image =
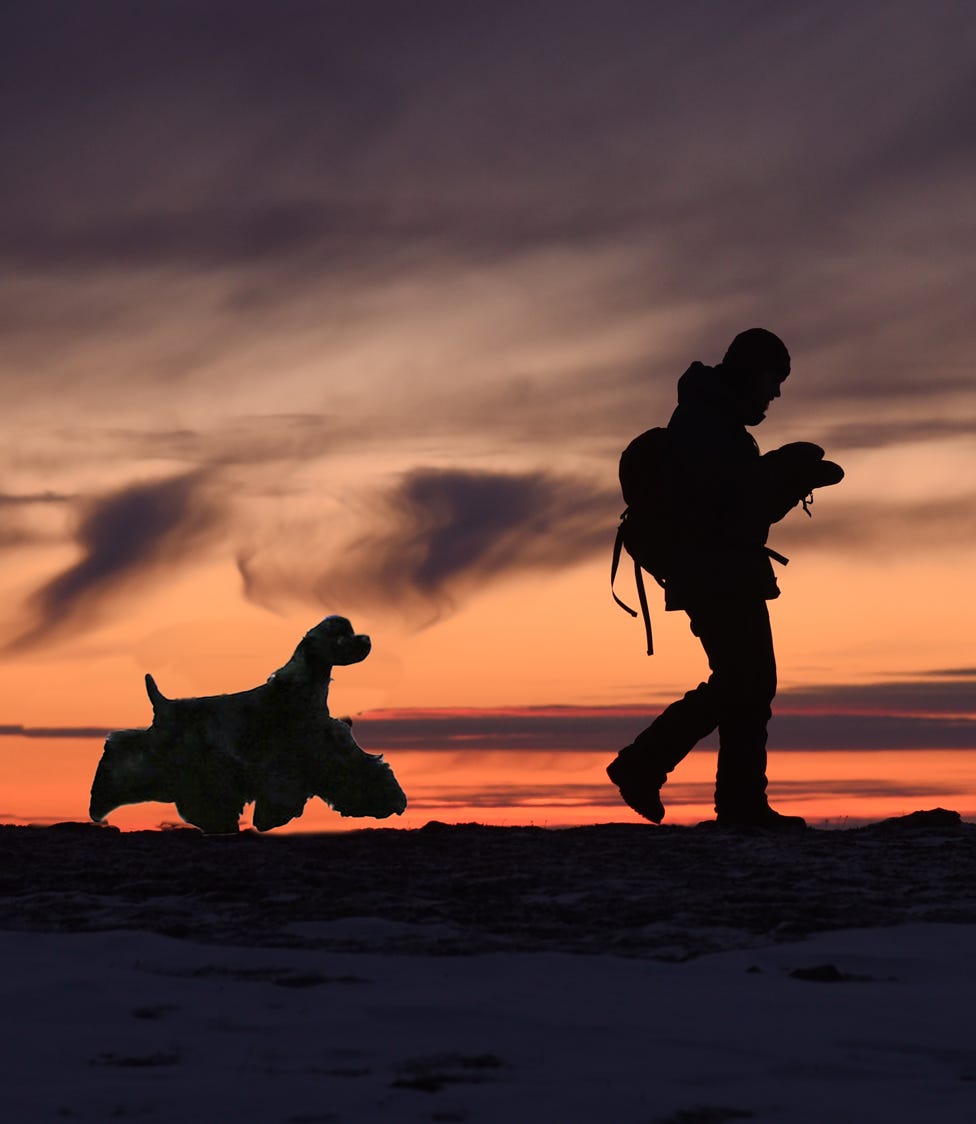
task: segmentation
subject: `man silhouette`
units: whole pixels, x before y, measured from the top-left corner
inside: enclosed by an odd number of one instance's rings
[[[790,353],[776,334],[756,327],[737,334],[717,367],[694,362],[678,381],[678,404],[668,424],[671,451],[673,520],[670,530],[671,561],[664,577],[666,609],[687,611],[693,634],[702,642],[711,672],[709,679],[672,704],[610,763],[606,771],[627,804],[644,817],[659,824],[665,815],[659,792],[668,775],[699,741],[718,727],[720,740],[714,808],[719,824],[784,829],[805,828],[802,817],[781,815],[770,807],[766,797],[767,727],[776,690],[776,667],[767,601],[780,596],[766,543],[771,525],[817,487],[839,482],[844,471],[823,458],[823,450],[810,443],[792,443],[763,457],[746,427],[760,424],[790,371]]]

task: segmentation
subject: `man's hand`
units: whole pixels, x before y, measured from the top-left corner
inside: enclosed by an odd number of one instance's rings
[[[792,442],[766,454],[761,458],[763,490],[769,504],[770,522],[776,522],[816,488],[835,485],[844,478],[844,471],[837,463],[824,459],[825,453],[821,447],[811,442]]]

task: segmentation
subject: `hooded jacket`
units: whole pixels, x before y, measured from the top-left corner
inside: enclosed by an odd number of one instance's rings
[[[675,506],[671,566],[665,576],[665,605],[668,610],[685,609],[716,598],[744,597],[771,600],[780,594],[765,545],[772,522],[782,514],[772,512],[764,485],[759,446],[739,418],[739,408],[721,369],[694,362],[678,382],[678,404],[667,427],[671,438],[673,472],[672,485]]]

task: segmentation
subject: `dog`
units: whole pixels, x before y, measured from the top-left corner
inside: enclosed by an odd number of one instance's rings
[[[100,823],[119,805],[150,801],[174,803],[182,819],[209,834],[236,832],[245,803],[254,802],[253,826],[263,832],[301,815],[308,798],[317,795],[343,816],[384,818],[404,811],[407,800],[390,767],[380,756],[364,752],[353,737],[350,721],[331,717],[327,705],[332,666],[360,663],[371,651],[370,637],[355,633],[348,619],[331,614],[306,633],[289,660],[259,687],[233,694],[179,699],[166,698],[148,673],[144,679],[154,714],[149,729],[114,731],[108,737],[91,786],[89,814],[92,820]]]

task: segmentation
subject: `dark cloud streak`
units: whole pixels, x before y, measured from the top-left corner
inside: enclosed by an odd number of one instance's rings
[[[778,711],[791,713],[831,711],[837,713],[873,715],[895,715],[913,717],[941,716],[948,719],[961,715],[976,720],[976,674],[969,668],[921,673],[926,678],[859,684],[834,684],[815,687],[789,689],[781,693]]]
[[[96,739],[100,740],[106,738],[111,731],[121,727],[92,727],[88,726],[68,727],[42,727],[26,726],[15,724],[0,725],[0,737],[21,737],[29,739],[76,739],[87,740]]]
[[[87,504],[77,527],[76,540],[83,554],[80,560],[47,583],[32,597],[33,623],[7,646],[8,651],[31,647],[90,621],[99,602],[164,564],[173,565],[197,552],[201,545],[215,533],[221,521],[208,496],[206,473],[192,473],[158,482],[135,484]]]
[[[635,714],[630,707],[621,713],[574,712],[570,707],[565,715],[535,715],[523,713],[460,715],[448,713],[384,719],[380,713],[357,719],[356,728],[364,746],[383,751],[406,750],[454,751],[459,753],[506,750],[511,751],[594,752],[629,743],[658,711],[649,707],[646,717]],[[827,698],[820,714],[792,714],[782,709],[776,712],[770,728],[771,751],[805,751],[976,750],[976,718],[919,717],[902,715],[832,713]],[[712,749],[717,743],[714,735],[701,744]]]
[[[39,493],[0,493],[0,508],[11,508],[32,505],[45,505],[49,504],[58,505],[68,503],[77,497],[70,495],[47,491]]]
[[[976,750],[976,668],[922,671],[919,678],[858,684],[835,684],[785,689],[778,695],[769,743],[774,751],[801,751]],[[609,747],[628,743],[658,709],[650,704],[646,711],[636,707],[522,707],[476,710],[373,711],[356,718],[357,737],[371,751],[432,751],[466,755],[483,751],[532,752],[610,752]],[[43,728],[0,725],[0,735],[45,738],[93,738],[105,735],[102,727]],[[714,748],[714,736],[703,743],[704,749]],[[825,788],[846,783],[825,781]]]
[[[411,800],[412,809],[509,808],[535,812],[538,819],[544,819],[545,809],[583,807],[604,807],[620,816],[621,806],[617,790],[608,784],[565,783],[555,779],[552,784],[534,788],[515,785],[496,785],[475,789],[457,788],[436,797],[416,797]],[[968,789],[954,782],[900,782],[867,776],[835,781],[818,778],[795,781],[777,781],[774,785],[773,799],[808,800],[829,797],[846,797],[852,800],[887,798],[918,799],[937,796],[972,796]],[[714,798],[714,784],[678,781],[668,781],[667,800],[671,815],[685,805],[711,805]]]
[[[527,570],[560,571],[608,547],[617,492],[543,472],[519,474],[419,468],[406,474],[395,488],[374,506],[381,513],[379,525],[353,544],[341,569],[320,578],[320,588],[353,589],[370,600],[397,605],[418,597],[442,610],[458,592]]]

